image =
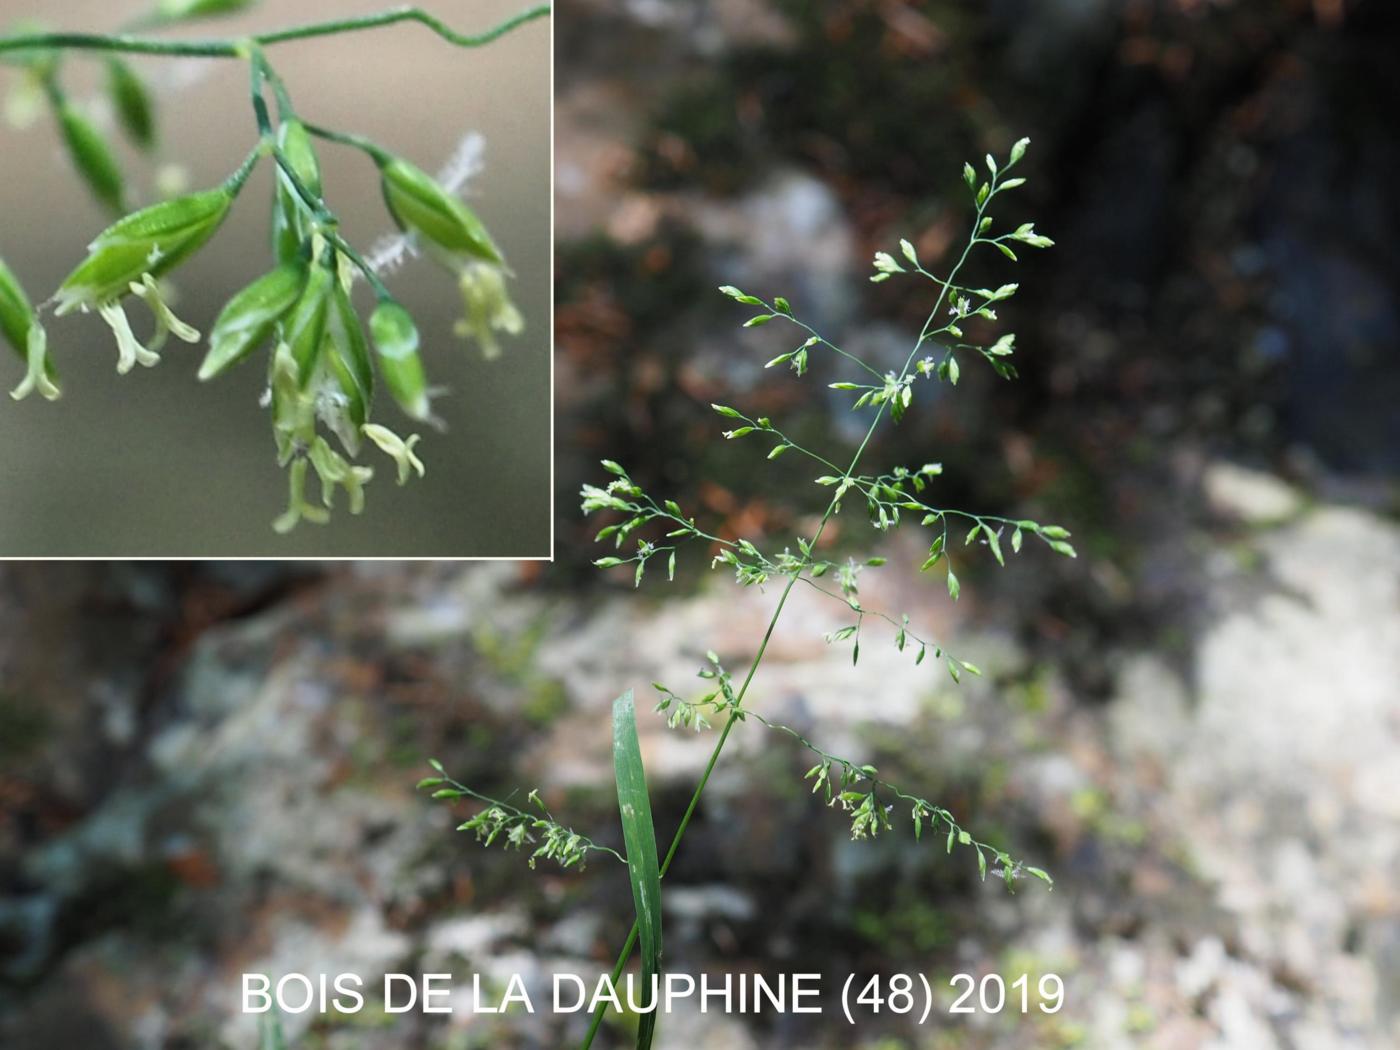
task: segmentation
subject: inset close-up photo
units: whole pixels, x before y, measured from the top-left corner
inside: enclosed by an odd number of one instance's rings
[[[94,168],[63,132],[66,99],[123,159],[122,201],[88,252],[30,237],[52,270],[6,245],[19,419],[170,376],[141,422],[156,427],[193,392],[248,387],[206,424],[253,432],[246,461],[158,444],[270,542],[310,543],[377,520],[446,537],[484,520],[524,544],[542,507],[553,560],[261,559],[0,564],[0,1050],[1376,1050],[1400,1046],[1400,182],[1400,8],[1383,0],[710,0],[572,0],[556,9],[297,9],[175,3],[127,32],[213,55],[120,54],[167,114],[217,88],[201,111],[239,118],[161,131],[205,144],[171,155],[221,159],[143,213],[117,72],[83,87],[81,62],[132,41],[59,27],[10,29],[11,118],[35,114],[5,199],[49,172],[75,203],[43,221],[64,232],[91,203]],[[512,164],[533,92],[506,47],[553,35],[553,258],[512,225],[539,219],[534,168]],[[67,482],[117,496],[98,519],[171,513],[190,480],[128,494],[121,481],[131,409],[118,403],[101,418],[105,454]],[[503,396],[551,333],[537,262],[553,284],[553,405]],[[40,502],[59,431],[0,451]],[[432,495],[456,448],[481,472],[422,518],[394,497]],[[556,460],[542,496],[510,462],[552,429]],[[72,371],[71,323],[92,329],[93,375]],[[239,470],[292,487],[273,512]],[[234,8],[231,21],[169,24],[165,14]],[[231,235],[249,238],[232,275],[212,266]],[[371,420],[356,397],[364,358],[379,390]],[[209,339],[179,366],[185,324]],[[37,220],[6,210],[5,234]]]
[[[549,6],[507,1],[408,8],[361,2],[260,3],[256,0],[140,0],[54,4],[0,0],[0,88],[6,101],[0,135],[0,337],[6,345],[0,413],[0,557],[550,557],[550,344],[551,34]]]

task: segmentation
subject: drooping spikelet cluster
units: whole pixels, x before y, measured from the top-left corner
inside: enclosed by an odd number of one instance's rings
[[[414,254],[426,254],[456,278],[465,308],[455,330],[491,359],[500,355],[498,333],[519,334],[524,323],[506,288],[511,273],[495,240],[458,193],[481,168],[485,145],[480,135],[467,135],[440,179],[362,137],[317,128],[298,118],[282,83],[257,45],[248,44],[259,138],[243,164],[221,185],[126,213],[128,190],[113,151],[100,130],[67,100],[59,84],[60,58],[57,52],[22,52],[20,100],[46,94],[74,164],[98,200],[121,216],[90,244],[87,255],[47,303],[35,307],[12,272],[0,260],[0,334],[23,358],[27,373],[11,395],[20,400],[35,392],[52,401],[61,395],[40,313],[96,312],[117,339],[119,373],[157,365],[167,337],[198,344],[201,333],[175,316],[169,302],[168,276],[215,237],[259,161],[270,158],[276,166],[272,230],[272,266],[229,300],[210,330],[199,379],[209,381],[264,350],[268,377],[264,406],[269,410],[279,463],[288,470],[291,499],[274,528],[285,533],[301,522],[326,523],[337,492],[344,490],[352,514],[364,509],[364,488],[375,472],[357,462],[366,439],[393,460],[400,485],[424,471],[416,434],[405,437],[371,418],[376,385],[381,383],[402,412],[415,423],[434,423],[417,325],[382,280]],[[387,212],[400,231],[364,257],[346,241],[324,196],[321,167],[312,136],[358,149],[376,162]],[[134,143],[149,149],[155,141],[154,106],[143,82],[127,64],[107,58],[111,106]],[[227,13],[247,0],[162,0],[153,24]],[[124,308],[129,295],[144,301],[155,323],[150,338],[139,339]],[[355,285],[363,279],[376,296],[366,328],[354,302]],[[275,124],[262,94],[270,87],[278,104]],[[306,486],[313,471],[320,483],[319,499],[307,497]]]

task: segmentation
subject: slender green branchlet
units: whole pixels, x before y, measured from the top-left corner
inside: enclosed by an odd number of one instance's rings
[[[247,39],[262,47],[382,28],[408,22],[422,24],[448,43],[461,48],[476,48],[492,43],[517,28],[550,15],[552,5],[539,3],[478,34],[466,34],[454,30],[443,21],[415,6],[368,15],[327,21],[257,34]],[[0,38],[0,54],[61,50],[89,50],[134,54],[198,58],[241,58],[245,56],[243,40],[172,41],[126,34],[102,34],[59,32],[35,32]],[[159,20],[145,23],[148,29],[177,24],[188,18],[228,13],[251,6],[252,0],[237,4],[225,3],[216,11],[210,3],[181,5],[185,10],[178,10],[170,3],[162,7],[172,9]]]
[[[476,791],[448,776],[440,762],[430,760],[434,775],[422,779],[417,785],[419,790],[433,789],[431,798],[439,800],[473,799],[484,807],[457,827],[457,831],[473,831],[477,840],[489,846],[500,839],[507,848],[519,849],[540,842],[528,860],[532,869],[540,859],[552,860],[564,868],[583,867],[590,852],[602,853],[625,863],[627,859],[610,847],[600,845],[557,822],[537,791],[530,791],[527,801],[532,809],[526,810]]]

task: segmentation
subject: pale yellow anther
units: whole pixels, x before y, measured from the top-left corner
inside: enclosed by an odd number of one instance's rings
[[[46,400],[53,401],[61,397],[61,390],[49,377],[47,370],[47,341],[46,332],[36,320],[31,326],[28,333],[27,354],[27,375],[11,393],[11,397],[18,401],[24,399],[37,390]]]
[[[159,363],[160,356],[144,346],[136,339],[120,302],[112,302],[98,306],[99,314],[112,330],[117,341],[119,354],[118,369],[119,374],[127,374],[138,364],[149,368]]]
[[[200,332],[184,322],[174,314],[162,296],[157,280],[147,273],[139,284],[134,282],[130,286],[132,293],[147,303],[156,321],[157,331],[151,341],[152,347],[157,349],[164,344],[166,333],[173,334],[177,339],[190,344],[197,343],[201,338]]]
[[[398,468],[398,481],[400,485],[406,484],[414,470],[422,478],[425,474],[425,467],[413,450],[420,440],[420,436],[415,434],[405,440],[387,428],[376,424],[367,424],[362,427],[362,433],[373,442],[385,453],[396,461]]]

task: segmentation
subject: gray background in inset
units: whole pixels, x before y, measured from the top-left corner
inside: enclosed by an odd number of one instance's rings
[[[423,433],[427,480],[396,488],[391,462],[369,448],[363,457],[378,468],[364,516],[352,519],[342,502],[329,527],[303,526],[284,539],[269,527],[286,503],[286,474],[277,468],[267,414],[257,404],[266,377],[262,357],[209,385],[194,378],[203,349],[173,342],[159,367],[118,377],[114,341],[99,318],[71,317],[49,323],[51,347],[63,379],[63,400],[0,403],[0,556],[547,556],[549,552],[550,446],[550,24],[541,19],[480,50],[458,50],[416,24],[283,45],[269,52],[305,118],[372,137],[434,172],[449,159],[462,135],[475,129],[487,138],[486,169],[472,184],[468,198],[499,241],[517,275],[511,290],[528,323],[524,337],[505,340],[506,356],[491,364],[451,333],[461,307],[454,280],[425,259],[412,263],[388,282],[420,320],[430,381],[452,391],[435,405],[450,429]],[[51,294],[110,218],[91,200],[65,156],[51,119],[23,131],[0,125],[0,251],[36,301]],[[246,67],[237,61],[135,58],[133,64],[158,90],[162,158],[188,166],[192,188],[216,184],[237,166],[256,140]],[[180,315],[205,332],[227,298],[267,268],[270,174],[263,164],[215,240],[177,273]],[[357,152],[327,145],[321,150],[327,196],[352,243],[365,248],[390,229],[373,164]],[[224,38],[386,7],[375,0],[260,3],[247,17],[206,21],[171,34]],[[0,0],[0,27],[35,15],[64,29],[107,31],[148,5],[81,0],[56,7],[31,0]],[[484,29],[522,8],[512,0],[428,4],[426,8],[466,32]],[[100,61],[74,54],[64,79],[78,102],[94,101],[102,83]],[[123,143],[119,148],[134,187],[150,202],[153,167]],[[21,363],[4,346],[0,382],[8,391],[22,376]],[[381,394],[377,419],[404,433],[412,427]],[[130,312],[140,333],[148,329],[138,303]],[[2,69],[7,90],[16,75]]]

